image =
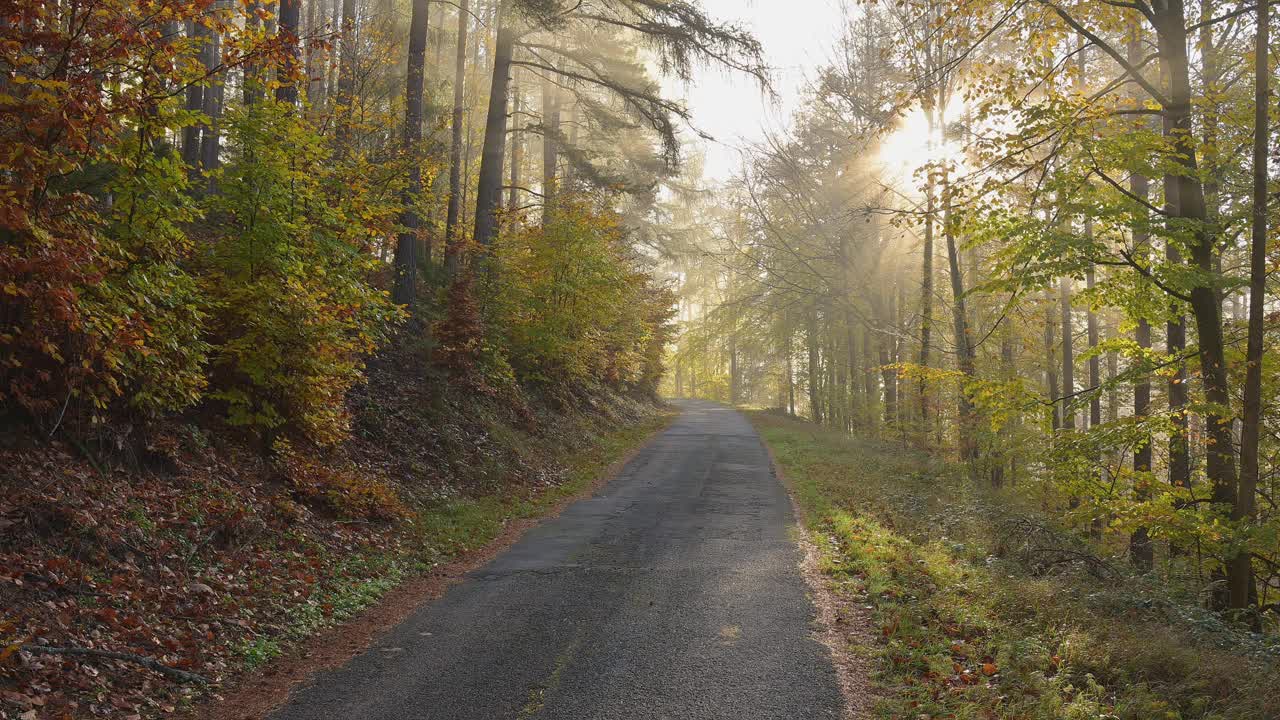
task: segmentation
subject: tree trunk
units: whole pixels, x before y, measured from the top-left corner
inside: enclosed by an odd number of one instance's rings
[[[795,417],[795,397],[794,374],[790,329],[789,328],[784,339],[783,350],[785,358],[786,388],[787,398],[787,410],[789,415]]]
[[[349,139],[354,111],[355,95],[357,8],[356,0],[342,0],[342,9],[337,86],[337,119],[336,136],[339,148],[345,151]]]
[[[926,186],[926,210],[922,254],[921,308],[920,313],[920,342],[919,365],[923,368],[929,368],[932,327],[933,287],[934,222],[935,206],[933,192],[933,170],[928,170]],[[927,437],[929,422],[929,404],[927,382],[921,378],[918,389],[919,393],[918,406],[921,437]],[[931,139],[933,134],[931,122],[929,132]]]
[[[1262,418],[1262,369],[1264,358],[1265,297],[1267,273],[1267,229],[1269,118],[1269,0],[1259,0],[1255,50],[1255,121],[1253,151],[1253,199],[1250,256],[1249,308],[1246,357],[1246,374],[1243,399],[1240,482],[1231,518],[1237,522],[1250,524],[1255,518],[1256,489],[1259,478],[1259,446]],[[1251,556],[1248,547],[1243,547],[1230,561],[1228,573],[1230,607],[1242,609],[1250,604],[1254,589]]]
[[[1170,486],[1189,487],[1191,476],[1186,409],[1188,398],[1186,384],[1187,376],[1185,363],[1177,362],[1174,366],[1174,375],[1168,380],[1166,393],[1171,420],[1174,427],[1169,437],[1168,458],[1168,469]],[[1172,319],[1166,321],[1166,351],[1171,357],[1181,354],[1186,348],[1186,322],[1177,300],[1173,300],[1174,312]],[[1179,203],[1178,188],[1173,175],[1165,175],[1163,183],[1165,198],[1165,209],[1170,218],[1177,216]],[[1166,258],[1170,265],[1177,266],[1183,262],[1180,252],[1172,243],[1166,243]],[[1170,118],[1166,114],[1164,133],[1167,137],[1171,134]],[[1177,227],[1169,227],[1171,236]]]
[[[558,181],[557,174],[561,108],[558,88],[548,80],[544,80],[542,91],[542,117],[543,133],[542,137],[543,193],[543,225],[551,221],[558,192]]]
[[[875,435],[882,418],[882,403],[879,374],[877,368],[878,364],[876,354],[879,343],[879,337],[874,328],[865,324],[862,330],[863,382],[864,386],[863,393],[867,427]]]
[[[297,79],[300,57],[299,43],[301,12],[300,0],[280,0],[277,33],[287,49],[280,67],[277,72],[277,80],[278,86],[275,92],[275,97],[277,101],[294,105],[298,104],[298,90]]]
[[[816,308],[811,308],[808,313],[806,338],[808,351],[808,389],[811,419],[816,425],[822,422],[820,391],[819,387],[820,367],[818,343],[817,312]]]
[[[203,103],[203,112],[208,119],[201,138],[200,159],[201,168],[207,175],[218,167],[220,162],[220,132],[225,93],[225,73],[219,69],[222,64],[222,38],[220,33],[208,29],[206,42],[202,51],[204,55],[203,63],[206,69],[210,73],[209,84],[204,90]],[[208,175],[205,190],[211,193],[216,191],[216,180]],[[221,9],[223,3],[219,2],[213,6],[215,11]]]
[[[1072,295],[1071,280],[1067,277],[1062,277],[1059,284],[1059,296],[1061,307],[1062,348],[1061,353],[1062,375],[1062,395],[1064,399],[1061,406],[1062,430],[1075,431],[1075,414],[1071,407],[1071,399],[1075,391],[1074,364],[1074,340],[1072,307],[1071,303]]]
[[[183,127],[182,148],[182,158],[189,171],[194,175],[197,171],[200,160],[201,140],[201,126],[198,122]],[[203,112],[205,87],[192,81],[187,87],[185,93],[185,109],[189,112]],[[205,57],[204,44],[208,43],[209,29],[199,22],[188,21],[186,28],[187,37],[196,40],[202,61]]]
[[[1056,433],[1060,428],[1060,415],[1057,401],[1060,396],[1058,382],[1058,365],[1056,361],[1056,314],[1051,290],[1045,290],[1046,314],[1043,338],[1046,366],[1047,391],[1049,398],[1051,414],[1051,430]]]
[[[323,48],[315,42],[308,42],[306,46],[305,63],[307,98],[309,105],[316,110],[323,92],[323,75],[318,69],[323,60]],[[321,20],[320,15],[321,4],[319,0],[308,0],[306,29],[309,37],[317,36]]]
[[[974,435],[976,431],[976,421],[973,403],[967,385],[975,377],[975,359],[968,324],[964,283],[961,271],[951,207],[949,182],[944,173],[943,186],[944,223],[943,228],[949,264],[954,331],[957,351],[957,366],[962,376],[958,394],[958,435],[960,456],[962,461],[970,465],[971,472],[975,469],[973,465],[977,458],[977,447]]]
[[[418,233],[421,223],[416,208],[422,193],[421,167],[419,153],[422,140],[423,102],[425,79],[425,61],[429,8],[429,0],[413,0],[410,23],[405,98],[405,122],[403,138],[404,151],[410,160],[409,178],[405,192],[401,222],[405,230],[399,235],[394,257],[395,279],[393,290],[393,301],[407,307],[415,301],[417,261]]]
[[[335,49],[331,46],[326,50],[327,58],[327,65],[325,77],[325,88],[324,92],[326,108],[330,105],[331,98],[335,95],[337,82],[338,70],[341,60],[341,54],[340,49]],[[329,32],[337,32],[341,26],[341,10],[343,6],[343,0],[332,0],[330,20],[328,27]]]
[[[1169,0],[1154,7],[1153,24],[1156,28],[1160,57],[1169,74],[1168,106],[1162,109],[1168,119],[1166,129],[1176,151],[1167,160],[1180,167],[1173,181],[1177,186],[1178,216],[1194,227],[1191,262],[1207,277],[1215,276],[1215,236],[1207,227],[1206,209],[1193,135],[1192,106],[1186,27],[1182,0]],[[1214,502],[1231,509],[1236,504],[1237,480],[1230,418],[1224,416],[1230,409],[1229,382],[1226,369],[1220,298],[1212,281],[1202,281],[1191,289],[1190,301],[1196,324],[1203,386],[1208,409],[1204,418],[1208,440],[1206,472]],[[1215,606],[1225,606],[1229,601],[1229,592],[1222,591],[1215,596]]]
[[[467,32],[469,24],[469,0],[460,0],[457,33],[457,41],[453,90],[453,105],[451,125],[451,141],[449,161],[449,192],[446,219],[445,242],[445,264],[446,278],[451,281],[457,275],[461,243],[458,237],[458,226],[461,207],[461,183],[464,109],[464,89],[466,62]]]
[[[492,79],[476,195],[476,209],[474,237],[482,252],[487,254],[497,237],[505,148],[511,64],[514,47],[514,30],[505,7],[498,10],[498,28],[493,60]]]
[[[1100,339],[1098,321],[1094,308],[1090,306],[1087,316],[1087,339],[1090,352],[1090,357],[1088,362],[1089,384],[1093,390],[1090,403],[1089,426],[1091,430],[1102,424],[1101,413],[1102,404],[1100,388],[1101,384],[1101,359],[1096,351]],[[1086,288],[1091,291],[1095,288],[1095,272],[1092,266],[1086,270]],[[1092,235],[1091,227],[1088,233]]]
[[[247,107],[260,101],[263,95],[263,80],[260,66],[252,62],[246,62],[243,67],[242,88],[242,103]],[[262,23],[258,13],[263,7],[261,0],[253,0],[247,5],[246,18],[246,29],[255,34],[261,29]]]
[[[730,381],[729,394],[730,404],[735,406],[739,404],[740,396],[738,350],[736,339],[736,334],[731,334],[729,341],[729,359]]]
[[[513,80],[511,92],[512,96],[511,108],[512,120],[510,159],[510,178],[507,207],[509,211],[514,212],[519,209],[519,186],[521,179],[520,174],[522,159],[522,151],[523,132],[521,126],[521,94],[519,85]]]

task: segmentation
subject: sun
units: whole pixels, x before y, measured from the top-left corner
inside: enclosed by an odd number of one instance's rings
[[[916,184],[913,178],[917,170],[932,162],[946,162],[957,168],[964,168],[965,154],[961,145],[953,139],[944,139],[941,132],[935,129],[931,134],[927,116],[921,107],[915,106],[901,118],[896,129],[884,137],[879,146],[878,155],[887,175],[910,188],[914,188]],[[948,115],[953,117],[958,111],[951,107]]]

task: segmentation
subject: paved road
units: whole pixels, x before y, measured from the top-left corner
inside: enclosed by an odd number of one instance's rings
[[[273,716],[276,720],[580,720],[794,720],[838,717],[841,702],[827,650],[811,637],[812,608],[797,566],[800,556],[789,530],[793,522],[789,500],[771,472],[766,452],[748,422],[735,411],[709,403],[688,401],[678,421],[641,451],[604,490],[527,533],[521,541],[435,602],[422,607],[375,646],[340,669],[320,676]]]

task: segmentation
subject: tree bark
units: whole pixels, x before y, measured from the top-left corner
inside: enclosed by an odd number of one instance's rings
[[[1051,419],[1051,429],[1055,434],[1060,428],[1060,415],[1057,401],[1060,396],[1058,383],[1059,377],[1055,351],[1057,343],[1056,336],[1057,322],[1052,291],[1046,288],[1044,297],[1046,305],[1046,314],[1043,338],[1046,368],[1047,391],[1050,403]]]
[[[486,255],[497,238],[505,148],[512,55],[514,48],[514,30],[505,7],[498,10],[498,28],[493,59],[493,72],[477,188],[474,240]]]
[[[1259,447],[1262,418],[1262,368],[1265,356],[1264,333],[1267,268],[1267,229],[1269,118],[1269,0],[1259,0],[1255,48],[1255,121],[1253,149],[1253,200],[1250,257],[1249,307],[1241,448],[1240,481],[1231,519],[1239,523],[1251,523],[1255,517],[1256,490],[1259,477]],[[1242,547],[1230,561],[1228,575],[1230,608],[1246,608],[1252,601],[1254,586],[1251,557],[1248,547]]]
[[[927,174],[926,191],[926,210],[922,254],[921,309],[920,314],[920,342],[919,363],[922,369],[929,367],[931,345],[933,294],[934,218],[935,208],[933,188],[933,173],[930,169]],[[918,409],[921,437],[927,437],[929,422],[929,404],[927,382],[922,378],[919,383]],[[929,135],[933,135],[932,122],[930,122]]]
[[[1180,168],[1175,174],[1178,203],[1177,217],[1189,221],[1194,228],[1191,260],[1204,276],[1215,276],[1215,236],[1207,226],[1206,207],[1192,132],[1192,97],[1183,0],[1169,0],[1153,6],[1152,22],[1156,29],[1160,58],[1169,75],[1168,105],[1162,109],[1168,119],[1165,130],[1176,151],[1168,160]],[[1230,416],[1230,391],[1226,369],[1220,298],[1213,283],[1201,281],[1190,292],[1190,302],[1197,331],[1203,385],[1208,409],[1204,418],[1208,440],[1206,472],[1214,502],[1230,509],[1236,504],[1237,480]],[[1229,594],[1224,587],[1215,597],[1215,606],[1225,606],[1229,601]]]
[[[451,125],[451,140],[449,162],[449,192],[446,217],[445,244],[445,266],[446,278],[451,281],[456,277],[460,259],[460,240],[458,236],[458,226],[461,207],[461,180],[464,112],[464,91],[467,39],[467,32],[469,24],[469,0],[460,0],[458,21],[453,90],[453,107]]]
[[[197,171],[200,160],[201,140],[201,126],[198,122],[183,127],[182,146],[182,158],[189,171],[194,175]],[[201,85],[193,82],[187,86],[185,93],[185,110],[192,112],[203,112],[204,96],[205,88]],[[186,25],[187,37],[195,39],[200,46],[200,58],[204,58],[203,44],[208,42],[209,30],[201,23],[188,21]]]
[[[1075,430],[1075,414],[1071,407],[1071,398],[1075,391],[1074,362],[1074,342],[1072,307],[1071,302],[1072,297],[1071,278],[1064,277],[1059,280],[1059,297],[1061,308],[1062,349],[1061,354],[1062,376],[1062,396],[1064,400],[1061,407],[1062,429],[1069,432]]]
[[[818,342],[817,312],[816,308],[810,308],[808,312],[806,337],[808,352],[808,389],[811,420],[816,424],[821,424],[822,420],[820,391],[819,387],[820,369]]]
[[[300,57],[299,40],[300,28],[301,0],[280,0],[277,33],[287,48],[283,61],[277,73],[278,86],[275,92],[276,101],[297,105],[298,99],[297,73]]]
[[[561,106],[558,88],[548,80],[544,80],[542,91],[542,152],[543,224],[550,222],[553,215],[558,193],[558,150],[561,116]]]
[[[336,136],[339,148],[345,151],[349,139],[354,112],[355,94],[357,10],[356,0],[342,0],[341,29],[340,37],[336,103],[337,117]]]
[[[973,466],[977,458],[977,446],[974,436],[976,429],[976,419],[973,403],[967,385],[975,376],[975,358],[968,325],[964,282],[961,269],[951,209],[950,186],[944,173],[943,186],[944,221],[943,230],[947,250],[952,294],[952,306],[955,340],[957,351],[957,366],[962,376],[958,394],[958,435],[961,460],[970,465],[970,470],[976,470]]]
[[[422,184],[419,152],[422,139],[423,101],[425,78],[425,59],[429,13],[429,0],[413,0],[410,23],[405,98],[405,122],[403,134],[404,151],[410,162],[409,177],[403,200],[404,207],[401,214],[401,225],[405,228],[398,238],[394,259],[395,279],[393,290],[393,302],[408,306],[414,303],[416,291],[418,232],[421,224],[416,208],[422,193]]]
[[[222,39],[219,32],[207,29],[206,41],[202,49],[203,63],[209,75],[209,84],[205,87],[202,102],[203,106],[202,110],[207,119],[202,135],[200,149],[200,165],[206,176],[207,184],[204,191],[212,193],[216,190],[216,182],[208,173],[217,168],[220,162],[220,134],[225,92],[225,74],[219,69],[222,64]],[[216,10],[221,8],[222,3],[218,2],[213,6]]]
[[[512,96],[511,106],[512,118],[510,161],[510,179],[507,204],[508,210],[514,212],[519,208],[519,186],[521,179],[522,148],[523,132],[520,119],[522,98],[519,85],[515,81],[513,76],[511,92]]]
[[[1089,426],[1092,430],[1102,424],[1101,402],[1101,359],[1096,351],[1099,341],[1099,326],[1095,311],[1091,305],[1087,315],[1087,332],[1090,355],[1088,362],[1089,386],[1094,389],[1090,402]],[[1089,291],[1095,288],[1095,271],[1091,266],[1086,272],[1086,287]]]

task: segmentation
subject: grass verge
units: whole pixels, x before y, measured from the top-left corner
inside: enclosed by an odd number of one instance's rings
[[[996,493],[975,487],[956,468],[896,445],[857,438],[765,413],[750,415],[790,482],[804,521],[823,556],[822,570],[834,593],[869,610],[874,640],[848,651],[873,656],[877,717],[922,720],[929,718],[1252,720],[1280,717],[1280,653],[1274,640],[1230,626],[1164,588],[1155,578],[1135,576],[1080,549],[1084,546],[1010,492]]]

